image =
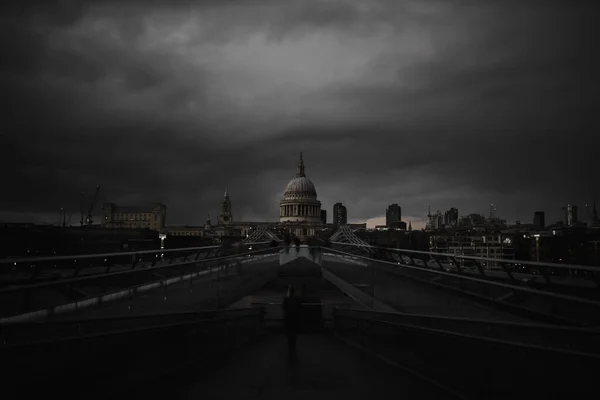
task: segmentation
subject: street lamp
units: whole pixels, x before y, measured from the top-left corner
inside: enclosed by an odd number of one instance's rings
[[[538,263],[540,260],[539,244],[540,234],[535,234],[534,236],[536,240],[536,259]]]

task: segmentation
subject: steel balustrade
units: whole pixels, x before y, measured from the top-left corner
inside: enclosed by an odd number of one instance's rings
[[[258,226],[256,230],[244,240],[245,243],[252,242],[256,242],[265,240],[274,241],[278,243],[283,242],[279,237],[269,230],[267,226],[262,225]]]
[[[343,242],[332,242],[332,245],[337,245],[345,247],[352,247],[360,249],[362,253],[348,253],[353,255],[376,256],[371,258],[411,265],[437,268],[438,270],[477,275],[492,278],[500,276],[512,281],[517,281],[520,275],[530,278],[542,277],[547,284],[559,283],[561,277],[569,276],[582,277],[582,281],[592,283],[595,287],[600,288],[600,267],[590,266],[528,261],[510,259],[469,256],[447,253],[430,252],[395,248],[385,248],[368,245],[354,245]],[[486,264],[502,264],[501,270],[494,270]],[[464,265],[469,261],[472,261],[473,268]]]
[[[584,277],[578,286],[570,286],[558,283],[560,274],[553,271],[580,271],[580,275],[586,273],[596,278],[598,271],[597,267],[570,265],[452,255],[411,250],[368,247],[360,245],[354,247],[364,254],[351,253],[331,248],[324,249],[344,261],[371,267],[375,267],[390,274],[404,277],[461,293],[481,300],[490,301],[514,311],[519,311],[542,321],[575,325],[600,325],[600,293],[595,285],[596,280]],[[533,268],[545,268],[548,275],[547,279],[533,283],[528,279],[518,280],[516,275],[508,269],[507,276],[512,274],[512,278],[502,279],[486,276],[487,270],[482,266],[472,271],[468,271],[463,267],[449,268],[453,265],[444,265],[439,259],[449,257],[454,260],[454,264],[458,264],[459,259],[488,262],[492,261],[500,263],[528,265]],[[424,261],[420,264],[414,261],[418,257]],[[348,243],[340,243],[346,247]],[[433,265],[425,260],[433,261]]]
[[[252,248],[258,250],[269,246],[271,242],[245,242],[242,247],[207,246],[183,248],[95,254],[87,254],[67,256],[36,257],[26,258],[0,259],[0,278],[4,286],[11,284],[22,284],[28,281],[36,281],[43,272],[50,274],[53,279],[83,275],[100,274],[115,270],[133,269],[145,265],[153,266],[163,263],[172,263],[178,259],[185,261],[192,257],[196,260],[208,259],[240,253],[242,249]]]
[[[539,317],[549,317],[548,321],[582,325],[596,325],[600,323],[599,303],[595,287],[576,287],[566,291],[566,285],[554,284],[561,275],[553,271],[583,271],[591,276],[597,273],[595,267],[544,263],[455,255],[400,249],[379,248],[362,244],[340,243],[346,247],[355,248],[365,255],[350,253],[330,248],[315,247],[344,261],[375,267],[390,274],[406,277],[456,291],[524,311],[530,312]],[[22,286],[4,287],[0,292],[5,298],[3,304],[21,304],[20,311],[26,312],[36,308],[27,304],[41,292],[51,290],[69,298],[86,299],[86,289],[94,285],[106,287],[99,291],[103,294],[115,291],[115,284],[120,288],[134,287],[142,282],[162,280],[183,275],[187,272],[197,272],[197,264],[202,265],[207,272],[212,271],[211,267],[230,262],[238,263],[245,257],[259,254],[276,255],[280,248],[269,248],[231,256],[216,257],[218,251],[223,251],[219,245],[199,248],[163,250],[80,256],[52,257],[45,260],[53,262],[59,260],[97,260],[103,257],[126,257],[174,255],[171,257],[162,257],[160,261],[146,261],[130,262],[125,269],[113,267],[109,273],[87,274],[70,274],[68,278]],[[508,270],[504,280],[488,276],[489,270],[482,266],[469,270],[459,263],[463,260],[525,265],[532,268],[546,268],[549,278],[533,285],[528,281],[520,281],[515,273]],[[270,246],[271,242],[247,243],[244,248]],[[1,265],[10,265],[14,260],[1,260]],[[37,259],[19,260],[24,265]],[[6,296],[15,293],[21,294],[10,299]],[[332,246],[339,246],[339,242],[333,242]],[[451,258],[452,264],[443,261]],[[589,279],[590,284],[596,281]],[[13,312],[8,315],[18,314]]]
[[[109,272],[104,271],[94,274],[69,274],[65,277],[54,281],[50,280],[22,285],[6,286],[0,290],[0,323],[6,323],[21,318],[26,319],[93,305],[113,299],[132,296],[136,293],[187,279],[193,279],[204,276],[210,279],[218,278],[219,274],[224,275],[236,273],[242,264],[261,260],[278,254],[279,248],[269,247],[270,243],[257,243],[262,249],[218,257],[214,251],[217,247],[186,249],[175,249],[170,252],[175,257],[163,258],[164,262],[145,262],[133,263],[124,268],[114,268]],[[115,257],[137,257],[139,252],[110,254]],[[211,256],[202,258],[198,257],[198,250],[213,252]],[[95,259],[108,256],[104,255],[86,255],[84,259]],[[161,255],[163,251],[151,251],[143,253],[151,255]],[[67,260],[77,260],[77,256],[68,256]]]

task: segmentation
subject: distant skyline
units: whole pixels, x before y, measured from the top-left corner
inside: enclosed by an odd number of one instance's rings
[[[286,183],[294,176],[299,151],[304,151],[307,175],[315,184],[319,198],[331,219],[332,205],[340,200],[348,207],[348,221],[378,224],[389,204],[398,203],[415,230],[423,226],[428,204],[433,210],[457,207],[461,213],[486,213],[490,203],[497,205],[498,215],[510,221],[532,222],[534,211],[545,211],[548,224],[561,219],[564,204],[580,205],[579,219],[588,220],[584,206],[600,196],[597,155],[600,144],[598,110],[598,6],[591,2],[486,0],[246,1],[102,2],[89,0],[77,2],[13,2],[0,13],[3,62],[0,66],[3,145],[0,169],[4,172],[0,211],[0,221],[58,221],[61,207],[78,216],[81,190],[91,195],[97,183],[101,185],[99,203],[137,204],[161,201],[168,206],[168,222],[202,225],[208,213],[216,217],[225,187],[229,188],[236,220],[276,220]]]
[[[19,213],[0,221],[1,222],[24,222],[56,225],[61,220],[59,214],[27,213]],[[373,228],[378,225],[386,225],[385,210],[384,213],[368,219],[357,219],[349,218],[348,222],[352,224],[361,223],[366,223],[368,228]],[[413,230],[417,230],[424,229],[427,221],[426,213],[422,216],[407,215],[402,217],[402,221],[411,222]],[[171,221],[169,213],[169,207],[167,204],[167,226],[180,225],[195,225],[202,226],[206,220],[207,213],[199,223],[196,218],[191,222],[182,220],[178,221]],[[70,219],[70,225],[78,225],[81,216],[79,211],[73,212],[67,211],[66,220]],[[234,221],[258,222],[256,221],[276,222],[278,218],[263,219],[265,218],[238,218],[234,213]],[[507,219],[507,224],[513,224],[518,221],[522,224],[532,224],[534,213],[532,210],[531,218],[526,220],[514,220],[508,219],[500,214],[496,215],[502,219]],[[548,226],[564,219],[564,211],[560,211],[556,220],[548,220],[548,214],[553,214],[545,211],[546,217],[546,222]],[[579,220],[583,222],[589,222],[589,218],[585,209],[585,204],[579,209]],[[466,211],[463,213],[459,209],[459,217],[471,214],[479,214],[487,217],[488,213],[473,211],[474,212]],[[99,223],[102,216],[96,211],[92,217],[95,224]],[[217,224],[218,211],[210,213],[212,222]],[[328,211],[328,223],[332,223],[330,214],[333,215],[333,204]],[[449,208],[440,210],[443,214]],[[592,209],[592,203],[590,203],[590,213]],[[432,213],[438,211],[432,208]]]

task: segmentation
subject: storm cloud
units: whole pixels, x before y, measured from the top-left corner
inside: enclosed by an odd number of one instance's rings
[[[405,218],[420,228],[429,205],[442,211],[454,206],[462,213],[484,213],[493,202],[504,219],[530,221],[534,211],[547,211],[549,221],[560,219],[560,208],[567,203],[583,205],[600,196],[598,171],[598,56],[597,8],[583,2],[449,1],[256,1],[99,2],[41,1],[38,6],[4,5],[1,19],[2,151],[3,190],[0,199],[0,220],[30,220],[56,222],[61,206],[78,213],[80,191],[92,192],[96,184],[101,184],[100,200],[126,204],[162,202],[168,206],[168,224],[201,224],[208,213],[216,215],[225,187],[230,191],[235,220],[276,220],[285,184],[294,176],[300,150],[305,154],[306,170],[330,216],[334,202],[346,203],[350,221],[377,221],[389,203],[400,203]]]

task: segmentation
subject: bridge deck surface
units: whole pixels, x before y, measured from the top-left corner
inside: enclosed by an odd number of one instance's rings
[[[57,315],[57,317],[73,318],[78,317],[107,317],[159,313],[195,311],[217,308],[217,299],[235,298],[235,303],[229,308],[251,307],[253,303],[280,302],[285,292],[283,289],[274,290],[266,288],[260,288],[263,284],[253,285],[249,292],[248,280],[253,274],[241,276],[236,274],[221,277],[217,283],[214,276],[185,281],[139,294],[134,298],[113,301],[106,304]],[[382,271],[372,276],[371,270],[342,262],[326,261],[326,267],[341,278],[353,284],[370,295],[372,290],[371,285],[373,278],[375,282],[375,297],[388,304],[400,312],[516,322],[529,322],[526,318],[496,309],[487,304],[444,291],[428,285]],[[334,305],[348,305],[357,306],[359,305],[336,290],[329,293],[321,292],[321,302],[332,305],[325,310],[329,314]],[[267,273],[277,261],[268,261],[255,264],[248,264],[257,274]],[[279,305],[267,306],[268,317],[280,317]],[[235,297],[234,292],[240,293]]]
[[[298,339],[298,361],[292,364],[288,359],[285,335],[272,334],[234,353],[221,367],[206,375],[200,376],[191,368],[186,373],[156,382],[145,389],[155,397],[160,398],[162,394],[173,399],[192,399],[199,398],[222,399],[309,399],[313,400],[339,398],[351,399],[384,398],[391,394],[400,395],[405,399],[420,399],[449,398],[447,394],[413,376],[370,358],[362,358],[357,351],[331,336],[325,335],[301,335]],[[137,388],[135,397],[143,397]]]

